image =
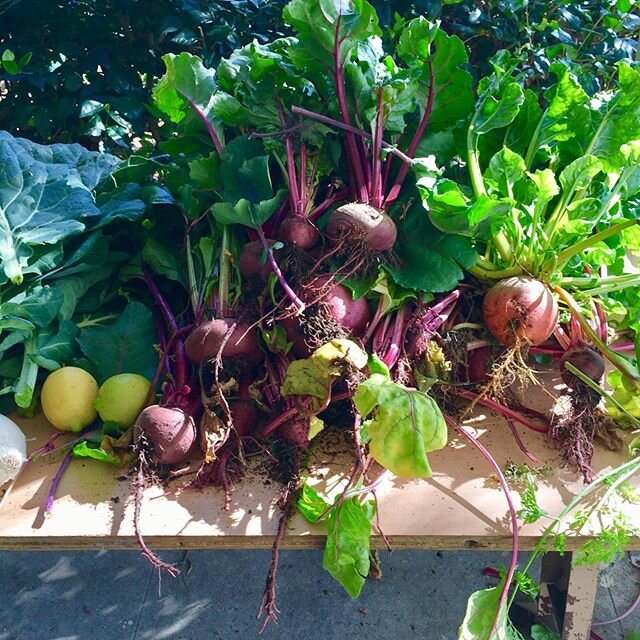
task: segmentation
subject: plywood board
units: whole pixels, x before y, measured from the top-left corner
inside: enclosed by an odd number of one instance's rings
[[[487,476],[492,472],[480,454],[453,431],[447,448],[428,456],[435,475],[427,480],[403,481],[390,477],[377,490],[381,528],[395,548],[468,549],[509,549],[512,543],[506,501],[496,482]],[[0,549],[29,549],[136,548],[132,524],[133,507],[129,480],[122,471],[92,460],[74,459],[62,480],[51,516],[42,517],[45,496],[61,459],[50,456],[28,466],[0,511]],[[175,481],[167,492],[156,486],[145,491],[141,523],[146,539],[153,548],[254,548],[271,546],[280,513],[275,503],[280,486],[251,469],[248,476],[235,485],[229,512],[223,510],[223,496],[218,489],[178,491],[183,481]],[[337,495],[353,460],[348,450],[347,439],[337,434],[328,434],[312,455],[312,482],[329,495]],[[465,423],[502,465],[508,460],[518,463],[526,461],[503,420],[481,408]],[[550,513],[558,513],[583,485],[581,479],[572,471],[562,468],[539,484],[539,503]],[[324,527],[310,525],[297,514],[290,521],[284,546],[290,548],[312,548],[324,545]],[[556,450],[544,435],[518,428],[527,447],[548,466],[563,466]],[[52,433],[51,427],[41,418],[19,420],[29,439],[29,451],[41,445]],[[593,464],[598,471],[613,468],[626,460],[626,451],[611,452],[598,449]],[[540,537],[540,524],[522,527],[520,548],[532,548]],[[629,506],[629,514],[640,526],[640,506]],[[575,548],[583,539],[570,540],[567,548]],[[382,546],[381,536],[376,537],[373,545]]]

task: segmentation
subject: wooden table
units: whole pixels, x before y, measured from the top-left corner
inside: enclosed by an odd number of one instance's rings
[[[506,502],[497,482],[487,478],[491,470],[478,452],[454,432],[446,449],[429,455],[434,478],[418,481],[389,480],[377,490],[381,527],[395,549],[511,549],[511,535]],[[43,518],[43,506],[50,483],[59,465],[59,458],[45,457],[27,467],[0,511],[0,549],[26,550],[79,549],[137,549],[132,523],[133,508],[129,481],[121,471],[90,460],[74,459],[62,480],[51,515]],[[141,519],[142,532],[152,549],[234,549],[271,547],[280,514],[274,503],[280,486],[251,471],[234,489],[230,511],[224,512],[222,495],[217,489],[164,493],[159,487],[146,490]],[[339,491],[352,460],[338,434],[328,434],[313,456],[313,483],[330,497]],[[565,628],[563,640],[584,640],[590,623],[596,587],[597,569],[574,567],[569,578],[572,628]],[[526,461],[503,420],[480,408],[465,423],[503,466],[509,460],[519,463]],[[583,484],[575,473],[562,469],[540,481],[538,496],[541,506],[551,514],[559,513]],[[283,547],[293,549],[317,548],[324,546],[324,530],[296,514],[291,518]],[[544,435],[519,428],[528,449],[549,466],[562,465],[557,452]],[[18,420],[29,438],[29,451],[41,445],[53,432],[42,418]],[[598,471],[614,467],[626,460],[626,451],[615,453],[598,450],[593,463]],[[520,549],[532,550],[541,536],[541,523],[520,528]],[[568,539],[567,550],[578,548],[593,532]],[[629,514],[640,526],[640,506],[629,506]],[[374,547],[383,547],[381,536],[373,537]],[[632,547],[640,549],[640,540],[635,539]]]

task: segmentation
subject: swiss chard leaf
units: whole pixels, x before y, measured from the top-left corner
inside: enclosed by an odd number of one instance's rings
[[[318,522],[323,514],[329,509],[330,505],[315,489],[306,482],[303,485],[301,493],[296,502],[296,508],[308,521],[314,524]]]
[[[424,392],[410,389],[393,382],[382,374],[373,374],[370,378],[359,385],[353,399],[356,408],[365,420],[363,426],[371,454],[376,461],[400,477],[407,478],[431,477],[432,473],[426,454],[444,447],[447,442],[447,429],[444,418],[435,401]]]
[[[502,585],[474,592],[470,597],[468,601],[464,619],[459,630],[458,640],[522,640],[522,636],[514,629],[508,618],[507,607],[503,605],[494,633],[490,635],[496,615],[500,596],[502,589]]]

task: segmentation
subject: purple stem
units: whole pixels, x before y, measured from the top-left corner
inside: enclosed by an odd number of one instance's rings
[[[175,317],[168,304],[162,295],[154,280],[148,267],[144,262],[141,266],[143,272],[144,278],[155,302],[164,318],[167,327],[172,335],[176,334],[180,331]],[[188,366],[183,340],[178,340],[175,347],[175,354],[174,358],[175,366],[175,388],[179,391],[187,385],[188,377]]]
[[[275,258],[263,231],[259,226],[257,230],[259,237],[264,249],[267,253],[267,256],[271,266],[285,292],[296,308],[298,314],[301,314],[305,309],[305,305],[296,294],[286,281]]]
[[[535,464],[541,464],[541,461],[528,450],[526,446],[522,440],[520,435],[511,417],[505,417],[507,423],[509,427],[518,446],[525,456]]]
[[[388,315],[384,317],[382,324],[376,332],[373,338],[372,347],[373,352],[377,354],[381,353],[383,349],[387,339],[387,333],[390,322],[391,315]]]
[[[608,324],[606,315],[600,304],[596,301],[594,301],[597,316],[599,321],[600,331],[600,339],[606,344],[608,341]]]
[[[381,157],[383,130],[382,87],[378,88],[377,105],[377,114],[372,149],[372,172],[370,194],[372,205],[379,210],[382,206],[382,174]]]
[[[285,146],[287,162],[287,171],[288,177],[291,212],[295,215],[299,214],[300,196],[298,189],[298,182],[296,172],[296,166],[292,141],[289,136],[285,136]],[[279,119],[282,127],[286,127],[286,123],[282,106],[276,91],[275,100],[278,112]]]
[[[380,295],[378,304],[373,318],[371,321],[363,338],[363,344],[367,344],[377,327],[383,315],[382,309],[384,304],[384,297]]]
[[[532,430],[541,433],[548,433],[548,428],[538,426],[528,421],[516,412],[501,404],[487,397],[483,397],[470,391],[451,386],[450,392],[461,397],[465,398],[482,405],[486,406],[492,410],[504,416],[512,419]]]
[[[401,343],[405,325],[405,321],[406,305],[402,305],[400,309],[396,313],[393,332],[388,345],[382,358],[383,361],[390,370],[397,363],[401,350]]]
[[[498,604],[493,624],[487,638],[492,638],[497,627],[501,612],[506,603],[510,586],[514,576],[517,564],[518,546],[518,526],[516,510],[510,492],[507,482],[500,467],[488,450],[472,435],[467,430],[445,415],[446,422],[473,445],[483,456],[491,466],[498,479],[507,501],[510,515],[512,530],[512,549],[511,558]]]
[[[366,139],[371,140],[373,135],[349,124],[344,123],[329,117],[297,106],[293,106],[291,111],[297,114],[302,115],[331,126],[342,129]],[[381,143],[382,147],[389,150],[389,152],[395,155],[409,165],[413,165],[413,159],[403,152],[398,149],[393,145],[383,140]]]
[[[458,288],[450,293],[438,302],[427,307],[426,312],[420,321],[423,330],[429,338],[433,336],[447,319],[451,312],[450,307],[460,298],[461,292]]]
[[[626,618],[634,612],[636,608],[640,605],[640,593],[638,596],[626,611],[620,615],[614,618],[603,621],[596,622],[592,623],[592,627],[601,626],[612,624],[620,621]]]
[[[52,510],[56,492],[62,477],[72,458],[72,451],[69,451],[65,456],[57,472],[52,481],[46,500],[44,513],[46,515],[50,514]]]
[[[177,92],[184,97],[197,114],[204,124],[218,154],[222,154],[223,147],[219,138],[217,135],[213,126],[204,113],[188,95],[176,89]]]
[[[428,61],[430,81],[427,103],[420,122],[407,151],[407,156],[413,158],[427,126],[432,111],[434,98],[434,83],[432,62],[430,57]],[[403,164],[398,173],[395,181],[389,192],[384,204],[386,209],[397,199],[409,169],[409,165]]]

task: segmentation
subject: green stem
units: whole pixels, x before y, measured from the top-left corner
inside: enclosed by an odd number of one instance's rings
[[[106,314],[108,315],[100,316],[95,318],[87,317],[81,321],[76,323],[79,328],[84,328],[94,326],[101,325],[105,322],[116,319],[120,316],[117,314]]]
[[[573,498],[569,504],[564,508],[554,521],[547,526],[543,532],[540,539],[531,555],[523,568],[522,573],[527,573],[534,562],[538,557],[546,552],[547,542],[550,537],[559,527],[566,516],[591,493],[594,491],[609,478],[625,472],[630,468],[634,468],[634,473],[640,470],[640,458],[635,458],[612,470],[598,477]],[[519,586],[516,582],[508,604],[510,608],[517,594]]]
[[[189,231],[186,234],[186,258],[188,275],[189,293],[193,312],[196,317],[198,317],[199,309],[198,289],[196,280],[194,264],[193,263],[192,248]]]
[[[627,274],[619,276],[614,276],[600,277],[596,275],[589,277],[564,277],[560,279],[560,284],[565,287],[569,287],[581,289],[594,289],[594,285],[609,286],[613,286],[617,285],[623,287],[635,284],[640,277],[640,274]]]
[[[476,198],[487,194],[482,175],[479,162],[479,158],[476,144],[477,140],[475,134],[475,123],[477,116],[477,112],[471,123],[467,132],[468,167],[472,186]]]
[[[490,270],[476,265],[467,270],[471,273],[471,274],[483,280],[499,280],[514,276],[522,275],[523,271],[520,266],[515,266],[503,269]]]
[[[538,149],[538,141],[544,119],[547,113],[548,108],[542,115],[537,125],[532,138],[528,147],[527,152],[525,158],[525,165],[527,170],[529,170],[533,162],[533,160]]]
[[[614,282],[582,291],[582,293],[591,296],[598,296],[614,291],[619,291],[626,288],[640,285],[640,274],[630,274],[629,276],[617,276],[618,282]],[[612,278],[614,281],[616,278]]]
[[[640,387],[640,373],[637,368],[627,359],[609,348],[600,338],[590,325],[582,313],[577,303],[567,291],[556,285],[553,289],[565,303],[584,331],[601,353],[626,377],[630,380],[635,383],[636,387]]]
[[[25,344],[25,352],[23,358],[21,373],[16,385],[14,398],[17,405],[24,409],[29,408],[32,402],[36,384],[39,367],[31,358],[36,349],[36,342],[35,337],[31,337]]]
[[[560,269],[573,257],[590,247],[608,238],[616,235],[625,229],[635,225],[640,225],[640,220],[636,219],[632,220],[628,220],[615,224],[604,230],[595,234],[572,246],[560,252],[557,256],[557,264]]]
[[[576,376],[585,384],[614,405],[619,410],[627,416],[627,417],[635,427],[640,429],[640,421],[628,412],[613,396],[606,391],[596,382],[587,376],[570,362],[565,362],[564,367]]]
[[[230,272],[229,249],[229,232],[228,225],[222,225],[222,233],[219,263],[218,294],[218,312],[221,318],[226,317],[229,299],[229,282]]]

